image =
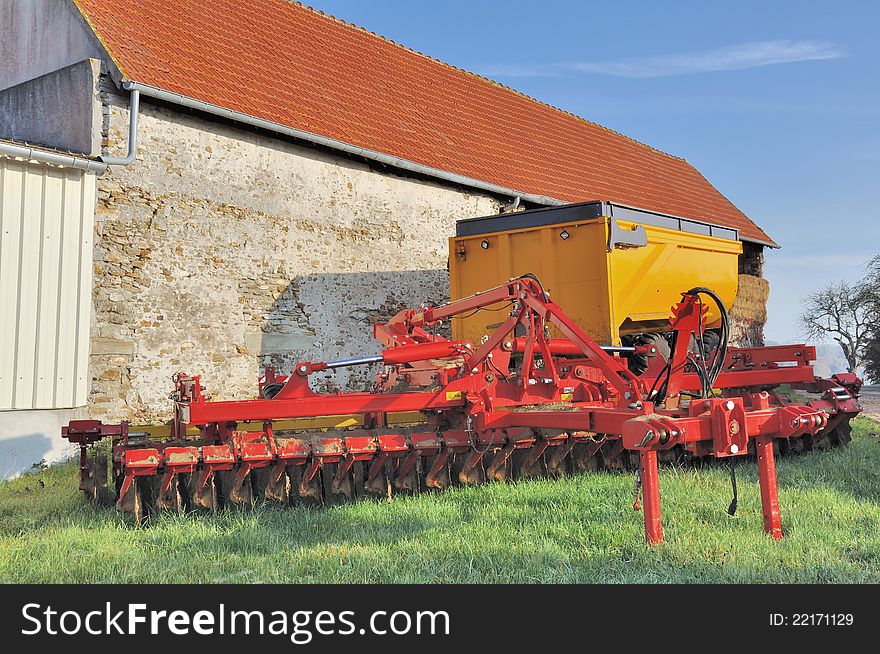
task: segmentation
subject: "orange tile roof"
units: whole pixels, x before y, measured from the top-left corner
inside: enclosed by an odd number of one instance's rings
[[[425,56],[368,31],[308,7],[285,0],[74,0],[126,80],[142,83],[245,114],[522,192],[570,201],[608,200],[739,229],[743,239],[772,243],[772,239],[722,195],[691,164],[581,118],[535,100],[502,85]]]

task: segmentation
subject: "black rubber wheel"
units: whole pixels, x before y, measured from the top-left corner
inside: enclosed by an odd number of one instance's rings
[[[627,336],[624,340],[624,344],[628,346],[647,345],[657,347],[657,352],[655,357],[662,357],[663,361],[667,361],[671,354],[671,349],[665,335],[660,333],[643,333]],[[645,355],[631,353],[627,356],[628,366],[631,371],[638,376],[644,373],[648,366],[651,358]]]
[[[280,391],[284,386],[284,384],[280,382],[273,382],[265,385],[262,389],[260,393],[261,398],[266,399],[271,399],[275,397]]]
[[[720,333],[716,330],[706,330],[703,335],[703,341],[704,351],[700,354],[704,360],[708,360],[718,347],[721,339]],[[699,353],[699,348],[696,336],[693,336],[688,349],[692,352]]]

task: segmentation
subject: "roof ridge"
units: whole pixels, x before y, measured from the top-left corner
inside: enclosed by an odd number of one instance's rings
[[[365,33],[432,62],[457,71],[513,93],[530,101],[599,128],[603,130],[632,142],[639,146],[662,155],[685,163],[692,167],[684,157],[667,152],[572,112],[533,97],[524,92],[480,74],[459,67],[405,45],[390,38],[306,4],[299,0],[285,0],[289,4],[294,5],[352,29]]]

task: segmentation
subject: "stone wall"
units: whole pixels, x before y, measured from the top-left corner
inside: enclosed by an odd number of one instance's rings
[[[365,165],[262,135],[141,102],[139,158],[131,167],[114,167],[99,179],[96,232],[90,411],[95,418],[155,421],[167,418],[172,374],[179,370],[201,375],[213,399],[253,398],[260,364],[273,363],[287,373],[298,360],[326,360],[379,352],[369,327],[374,320],[389,317],[403,307],[443,301],[448,296],[447,243],[456,219],[498,212],[498,200],[431,183],[373,171]],[[122,98],[113,96],[106,143],[112,153],[125,151],[129,115]],[[365,388],[376,371],[360,368],[329,374],[318,382],[321,388]]]

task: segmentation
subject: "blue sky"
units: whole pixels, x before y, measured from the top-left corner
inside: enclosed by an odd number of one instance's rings
[[[413,0],[312,0],[308,4],[457,66],[492,77],[534,97],[580,115],[691,162],[729,199],[773,236],[784,248],[768,252],[765,273],[772,285],[766,338],[786,342],[801,336],[796,321],[802,297],[836,279],[860,277],[865,261],[880,250],[880,47],[875,33],[880,22],[880,2],[580,2],[556,0],[484,0],[432,2]]]

